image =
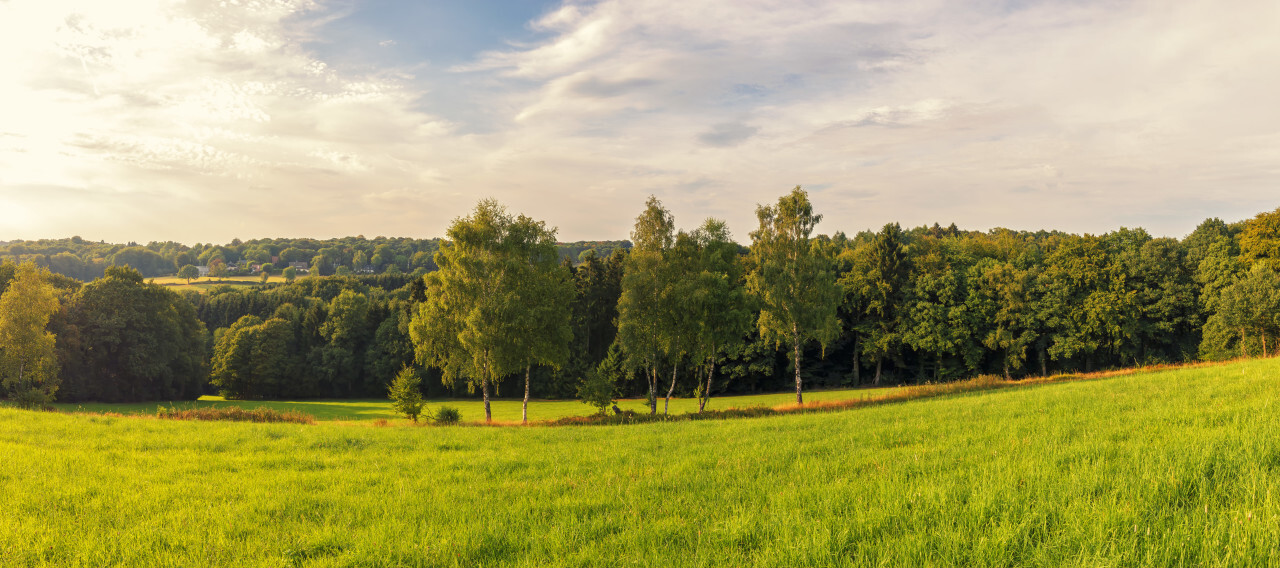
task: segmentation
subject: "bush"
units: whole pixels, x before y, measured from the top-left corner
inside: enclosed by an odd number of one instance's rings
[[[577,391],[579,399],[584,403],[596,408],[599,414],[605,413],[607,408],[614,403],[615,382],[605,373],[592,369],[587,372],[579,384]]]
[[[616,385],[620,382],[625,380],[629,377],[622,363],[623,357],[620,346],[615,340],[608,350],[606,358],[594,369],[590,369],[585,373],[578,386],[577,393],[579,398],[583,403],[596,407],[599,414],[604,414],[609,406],[613,404],[616,394]]]
[[[433,418],[433,422],[438,425],[451,425],[459,423],[461,420],[460,412],[456,408],[448,406],[442,406],[437,409]]]

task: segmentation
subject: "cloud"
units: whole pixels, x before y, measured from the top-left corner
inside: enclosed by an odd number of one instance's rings
[[[724,148],[738,146],[758,132],[760,128],[741,123],[730,122],[716,124],[706,131],[697,136],[698,141],[704,145],[713,147]]]
[[[1019,2],[703,0],[565,1],[528,25],[533,41],[495,45],[452,69],[431,68],[429,52],[417,64],[327,60],[306,48],[338,10],[332,4],[298,0],[227,2],[11,0],[0,4],[0,126],[0,194],[37,217],[16,225],[0,217],[0,239],[82,233],[77,226],[96,226],[109,239],[206,241],[266,234],[396,234],[434,236],[486,195],[561,228],[562,239],[624,238],[649,193],[662,198],[685,228],[712,214],[727,220],[739,236],[754,228],[753,204],[773,201],[799,182],[818,179],[812,198],[825,219],[819,230],[852,232],[891,221],[1099,232],[1149,221],[1153,233],[1181,235],[1207,216],[1233,217],[1273,208],[1280,171],[1280,111],[1271,99],[1280,87],[1280,15],[1267,0],[1243,0],[1228,10],[1208,0]],[[14,188],[56,188],[83,191],[81,201],[112,212],[111,222],[95,219],[92,206],[46,217],[38,194],[15,201]],[[189,221],[173,227],[148,221],[150,201]],[[359,44],[410,52],[383,30],[372,30]],[[134,202],[120,196],[164,196]]]

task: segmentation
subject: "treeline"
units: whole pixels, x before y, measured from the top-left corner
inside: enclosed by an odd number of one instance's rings
[[[187,398],[215,392],[238,398],[382,397],[401,370],[410,369],[427,396],[507,395],[528,390],[538,398],[648,396],[654,412],[662,396],[767,391],[808,388],[955,380],[982,374],[1017,376],[1274,353],[1280,329],[1280,209],[1235,224],[1209,218],[1183,239],[1155,238],[1140,229],[1121,229],[1101,235],[996,230],[981,232],[937,225],[904,230],[896,224],[856,234],[812,235],[819,217],[800,188],[757,211],[760,224],[743,247],[715,219],[684,231],[655,198],[645,206],[626,246],[583,249],[571,260],[543,224],[508,216],[496,203],[456,221],[447,239],[432,241],[430,275],[392,274],[300,278],[293,282],[180,294],[147,282],[140,269],[104,266],[102,278],[88,284],[50,272],[38,262],[0,264],[0,369],[9,398],[118,401]],[[237,242],[220,254],[254,255],[339,248],[335,241]],[[383,249],[379,258],[413,259],[425,250]],[[548,344],[520,343],[531,337],[555,338]],[[484,359],[490,370],[471,366]]]
[[[87,241],[78,236],[65,239],[0,242],[0,262],[8,261],[17,264],[31,262],[52,272],[87,282],[102,277],[109,266],[130,266],[146,277],[175,275],[183,266],[208,266],[243,267],[246,272],[251,264],[268,265],[267,269],[278,273],[290,263],[305,263],[307,270],[324,275],[393,274],[404,273],[420,275],[436,269],[433,257],[439,246],[439,239],[385,238],[366,239],[362,236],[323,240],[278,238],[243,241],[236,239],[226,244],[200,243],[190,246],[170,241],[162,242],[114,244]],[[588,249],[607,256],[614,248],[629,248],[627,241],[582,241],[557,244],[560,256],[577,262]]]

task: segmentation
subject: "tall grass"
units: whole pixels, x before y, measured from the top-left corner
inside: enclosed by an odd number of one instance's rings
[[[281,411],[270,408],[261,407],[247,410],[236,406],[226,407],[189,407],[181,408],[172,406],[168,408],[159,408],[156,413],[156,418],[180,420],[215,421],[233,421],[266,423],[271,422],[284,422],[306,424],[315,424],[315,417],[300,412],[291,410]]]
[[[1268,360],[975,391],[840,412],[803,412],[750,420],[686,421],[615,428],[361,428],[322,422],[315,425],[149,420],[0,409],[0,566],[1014,566],[1280,566],[1280,422],[1274,414],[1280,399],[1280,362]]]

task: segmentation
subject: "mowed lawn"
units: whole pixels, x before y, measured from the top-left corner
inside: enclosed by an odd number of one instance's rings
[[[297,411],[314,416],[317,420],[354,421],[383,419],[404,421],[404,416],[396,414],[388,399],[269,401],[254,401],[228,400],[215,396],[205,396],[196,401],[184,401],[112,404],[108,403],[60,403],[52,405],[61,411],[154,415],[158,407],[176,408],[235,406],[247,409],[264,407],[282,411]],[[532,421],[548,421],[570,416],[586,416],[595,412],[595,408],[576,400],[530,400],[528,418]],[[713,397],[707,407],[712,409],[741,408],[790,404],[795,403],[795,393],[790,393]],[[441,405],[458,409],[464,422],[484,422],[483,401],[471,399],[432,399],[425,402],[424,415],[432,415]],[[848,400],[882,395],[894,389],[849,389],[805,392],[805,401]],[[522,400],[490,399],[494,422],[508,423],[521,421]],[[673,414],[697,411],[697,398],[672,398],[668,411]],[[644,399],[618,400],[619,408],[647,414],[648,406]],[[657,412],[663,413],[665,398],[659,398]]]
[[[733,420],[558,428],[364,427],[332,422],[311,425],[183,422],[0,409],[0,566],[1257,566],[1280,565],[1280,361],[1265,360],[964,394],[839,412]]]

